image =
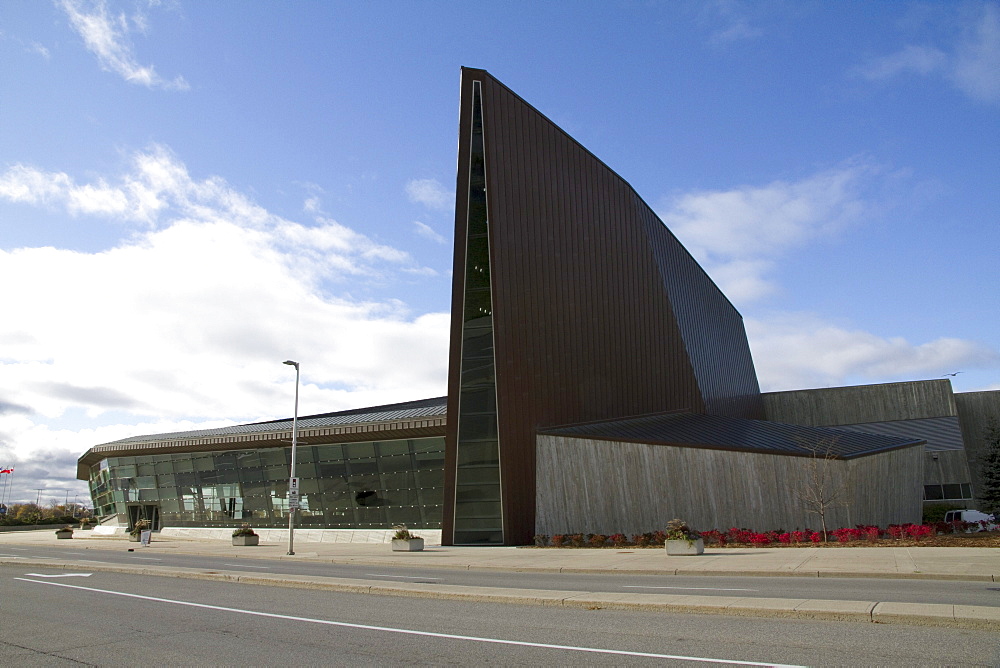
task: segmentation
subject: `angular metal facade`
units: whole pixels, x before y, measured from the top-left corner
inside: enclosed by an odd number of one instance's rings
[[[530,543],[535,521],[535,430],[549,426],[674,410],[755,419],[765,416],[741,316],[631,186],[567,134],[482,69],[462,69],[447,433],[444,544],[515,544]],[[492,461],[485,446],[492,419],[498,454]]]

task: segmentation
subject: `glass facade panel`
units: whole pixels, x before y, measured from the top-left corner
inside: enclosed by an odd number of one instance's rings
[[[498,431],[497,420],[490,269],[489,223],[488,219],[481,87],[479,82],[474,82],[466,247],[461,365],[461,385],[459,395],[454,542],[458,544],[503,544]]]
[[[90,487],[95,510],[102,515],[121,513],[127,516],[134,504],[157,505],[161,526],[231,526],[246,520],[259,527],[286,527],[288,519],[287,490],[291,449],[157,455],[140,464],[137,457],[111,457],[90,467]],[[298,452],[297,473],[300,479],[301,509],[301,525],[319,528],[387,528],[399,523],[414,528],[440,528],[443,511],[444,438],[429,438],[302,447]],[[140,472],[156,471],[156,475],[136,475]]]

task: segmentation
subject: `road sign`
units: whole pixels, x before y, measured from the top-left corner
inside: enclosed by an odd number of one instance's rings
[[[298,509],[300,499],[298,490],[294,489],[289,491],[288,495],[289,509]]]

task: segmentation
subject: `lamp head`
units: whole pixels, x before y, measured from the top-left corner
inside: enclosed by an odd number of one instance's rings
[[[297,371],[299,368],[299,363],[295,361],[289,360],[285,360],[283,364],[292,366],[296,368]]]

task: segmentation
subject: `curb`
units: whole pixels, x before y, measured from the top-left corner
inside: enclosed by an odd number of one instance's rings
[[[362,580],[316,576],[293,576],[173,567],[117,565],[102,562],[17,559],[0,558],[0,564],[53,568],[80,569],[141,575],[218,581],[265,586],[324,590],[360,594],[399,596],[543,606],[704,614],[719,614],[748,617],[851,621],[885,624],[904,624],[1000,631],[1000,608],[967,605],[767,598],[658,594],[590,592],[527,589],[508,589],[472,586],[412,583],[372,583]]]

